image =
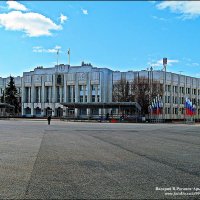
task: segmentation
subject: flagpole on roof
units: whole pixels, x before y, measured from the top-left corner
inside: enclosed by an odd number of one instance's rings
[[[67,54],[68,52],[68,63],[70,66],[70,49],[69,47]]]
[[[57,65],[58,67],[58,63],[59,53],[59,49],[57,49]]]

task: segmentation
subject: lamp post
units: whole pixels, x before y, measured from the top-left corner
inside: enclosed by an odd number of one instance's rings
[[[166,78],[166,72],[167,62],[167,58],[163,58],[163,67],[164,71],[163,76],[164,74],[163,81],[163,119],[165,122],[165,92]]]

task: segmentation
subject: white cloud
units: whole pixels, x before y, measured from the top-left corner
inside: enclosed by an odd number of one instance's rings
[[[82,9],[82,13],[85,15],[88,15],[88,10],[84,9]]]
[[[48,36],[52,35],[51,31],[54,30],[61,30],[63,26],[55,24],[52,20],[38,13],[31,12],[25,13],[20,12],[22,11],[11,11],[11,12],[4,14],[0,14],[0,26],[6,27],[5,28],[6,30],[10,30],[21,31],[25,32],[29,37]]]
[[[200,16],[200,2],[198,1],[164,1],[162,2],[157,4],[156,7],[161,10],[169,8],[172,12],[181,14],[181,17],[184,19],[189,19],[193,18],[198,17]]]
[[[194,75],[195,77],[200,78],[200,73],[198,73]]]
[[[62,13],[60,16],[61,25],[62,23],[63,25],[64,21],[68,20],[68,17],[63,15]]]
[[[199,66],[199,63],[192,63],[192,66],[197,67]]]
[[[186,63],[186,65],[192,67],[196,67],[200,66],[200,64],[195,62],[191,63]]]
[[[167,21],[167,19],[160,17],[156,16],[152,16],[153,19],[163,21]]]
[[[154,61],[154,60],[150,62],[148,62],[148,65],[154,67],[162,67],[163,65],[163,59],[159,59],[161,60]],[[172,64],[177,63],[180,61],[178,60],[172,60],[168,59],[167,61],[167,65],[170,66],[172,66]]]
[[[50,49],[46,49],[41,46],[34,46],[33,48],[33,52],[38,53],[57,53],[59,49],[59,52],[62,52],[60,51],[61,47],[61,46],[56,45],[55,47]]]
[[[15,1],[9,1],[5,2],[7,3],[9,9],[11,9],[23,11],[27,11],[28,10],[24,5],[19,3]]]

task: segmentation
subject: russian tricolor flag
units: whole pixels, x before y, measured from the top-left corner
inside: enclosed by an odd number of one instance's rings
[[[185,114],[191,116],[195,115],[196,114],[196,110],[195,105],[192,105],[192,103],[189,98],[186,98],[185,105]]]

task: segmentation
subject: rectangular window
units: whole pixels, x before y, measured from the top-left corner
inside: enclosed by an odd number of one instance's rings
[[[70,85],[69,87],[68,85],[68,102],[75,102],[75,86],[74,85]]]
[[[79,85],[79,91],[83,91],[83,87],[85,87],[83,85]]]
[[[26,87],[25,90],[25,102],[29,103],[28,100],[29,100],[28,95],[29,97],[29,87]]]
[[[172,103],[170,101],[170,96],[168,96],[168,103]]]
[[[184,89],[186,88],[182,87],[182,94],[186,93],[184,91]]]
[[[87,115],[87,109],[85,108],[81,108],[80,111],[80,115]]]
[[[95,95],[92,95],[92,102],[95,102]]]
[[[39,87],[37,87],[35,88],[36,96],[36,103],[39,103]]]
[[[187,94],[190,94],[191,90],[190,88],[187,88],[188,90]]]
[[[80,96],[80,102],[83,102],[83,96]]]
[[[46,102],[49,103],[49,87],[46,87]]]
[[[97,95],[97,102],[100,102],[100,97],[101,96]]]
[[[168,92],[171,92],[171,87],[172,86],[168,85]]]
[[[167,96],[165,96],[165,102],[168,103],[167,98]]]
[[[178,93],[178,86],[175,86],[175,93]]]
[[[91,85],[91,90],[94,91],[95,91],[95,89],[96,85]]]
[[[57,91],[57,102],[60,102],[60,90],[59,86],[56,87]]]
[[[93,115],[99,115],[99,110],[100,109],[96,108],[91,110]]]

